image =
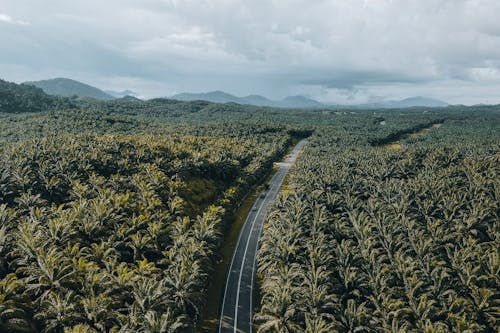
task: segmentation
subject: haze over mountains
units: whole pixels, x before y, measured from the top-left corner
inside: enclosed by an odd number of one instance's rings
[[[436,99],[421,97],[412,97],[397,101],[383,101],[375,103],[371,103],[345,106],[332,103],[325,104],[304,96],[289,96],[281,100],[272,100],[260,95],[250,95],[242,97],[238,97],[222,91],[214,91],[203,93],[189,93],[187,92],[174,95],[168,98],[184,101],[190,101],[201,100],[218,103],[234,103],[258,106],[265,106],[287,108],[318,108],[332,106],[339,107],[362,108],[400,108],[421,106],[426,107],[444,107],[448,105],[447,103]],[[46,80],[25,82],[26,85],[31,85],[40,88],[47,94],[66,97],[72,97],[77,96],[83,98],[87,97],[102,100],[110,100],[116,98],[122,98],[126,96],[139,97],[136,92],[129,90],[119,91],[107,90],[103,90],[81,82],[65,78],[57,78]]]
[[[136,98],[140,96],[135,92],[131,90],[116,91],[110,90],[105,90],[104,92],[109,95],[110,95],[115,98],[122,98],[128,96],[136,97]]]
[[[370,103],[357,105],[356,107],[365,108],[397,108],[416,107],[420,106],[429,107],[445,107],[449,105],[449,104],[443,101],[435,99],[424,97],[418,96],[416,97],[412,97],[397,101],[386,101],[375,103]]]
[[[220,91],[212,91],[214,92],[202,93],[183,93],[172,96],[169,98],[185,101],[204,100],[212,102],[223,103],[231,102],[241,104],[246,104],[258,106],[286,107],[291,108],[303,108],[322,107],[324,105],[314,100],[301,96],[291,96],[279,101],[274,101],[260,95],[251,95],[243,97],[239,97]]]
[[[215,91],[206,93],[182,93],[173,96],[170,98],[185,101],[204,100],[212,102],[223,103],[233,102],[240,104],[246,104],[260,106],[266,106],[290,108],[315,108],[333,106],[344,106],[335,104],[325,104],[303,96],[289,96],[279,101],[274,101],[259,95],[251,95],[243,97],[239,97],[220,91]],[[412,97],[397,101],[384,101],[376,103],[371,103],[345,106],[346,107],[365,108],[399,108],[423,106],[426,107],[443,107],[448,106],[448,103],[435,99],[418,96],[419,97]]]

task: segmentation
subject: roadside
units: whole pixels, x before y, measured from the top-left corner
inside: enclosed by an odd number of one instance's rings
[[[214,268],[211,278],[211,282],[207,290],[207,302],[202,313],[202,320],[198,328],[197,332],[210,333],[216,332],[219,324],[220,314],[219,312],[222,301],[227,274],[240,232],[246,219],[259,195],[263,191],[264,187],[274,175],[279,168],[274,164],[268,175],[256,186],[252,188],[244,199],[239,207],[234,214],[233,221],[226,233],[223,244],[220,251],[221,260]],[[301,139],[297,137],[291,137],[289,146],[282,156],[287,156]]]

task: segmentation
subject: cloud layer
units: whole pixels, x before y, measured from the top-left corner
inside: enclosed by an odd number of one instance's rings
[[[34,1],[4,0],[0,15],[0,41],[4,47],[0,57],[0,76],[17,81],[63,76],[79,79],[103,88],[136,90],[147,96],[168,95],[182,91],[205,91],[218,89],[241,95],[256,93],[278,98],[291,94],[304,94],[325,101],[344,103],[355,103],[420,95],[445,99],[452,103],[500,103],[500,24],[497,15],[500,11],[500,2],[493,0],[259,0],[148,0],[68,1],[62,0]]]

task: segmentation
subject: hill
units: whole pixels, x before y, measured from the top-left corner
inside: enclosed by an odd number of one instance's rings
[[[231,103],[245,104],[257,106],[284,107],[282,108],[301,108],[322,107],[324,105],[314,100],[301,96],[291,96],[279,101],[274,101],[260,95],[251,95],[243,97],[238,97],[222,91],[212,91],[214,92],[200,93],[183,93],[172,96],[172,99],[184,101],[191,101],[200,100],[218,103]]]
[[[73,103],[67,98],[52,96],[47,94],[41,89],[31,85],[18,84],[0,80],[0,112],[10,113],[39,112],[54,109],[60,109],[74,107]]]
[[[227,103],[232,102],[240,104],[246,104],[243,99],[221,91],[212,91],[214,92],[200,93],[182,93],[172,96],[172,99],[184,101],[188,101],[201,100],[218,103]]]
[[[412,97],[401,100],[395,101],[387,101],[376,103],[372,103],[357,105],[357,107],[366,108],[397,108],[420,107],[445,107],[449,105],[449,104],[443,101],[436,99],[429,98],[425,97],[418,96],[416,97]]]
[[[136,99],[139,95],[135,92],[131,90],[116,91],[110,90],[105,90],[104,92],[109,95],[116,98],[120,98],[128,96],[136,97]]]
[[[264,106],[286,108],[318,108],[331,106],[343,108],[397,108],[420,107],[445,107],[449,105],[445,102],[440,100],[420,96],[407,98],[402,100],[392,100],[375,103],[352,105],[323,104],[313,99],[298,95],[296,96],[290,96],[278,101],[274,101],[260,95],[251,95],[244,97],[238,97],[222,91],[214,91],[205,93],[182,93],[172,96],[171,99],[183,101],[194,101],[198,100],[219,103],[236,103],[245,105]]]
[[[279,106],[283,107],[300,108],[310,108],[323,107],[324,105],[312,99],[304,97],[305,96],[289,96],[279,102]]]
[[[399,107],[412,107],[416,106],[433,107],[445,107],[449,104],[445,102],[440,100],[417,96],[419,97],[413,97],[404,99],[396,103],[398,108]]]
[[[250,95],[242,98],[246,104],[258,106],[271,106],[275,105],[275,102],[263,96],[259,95]]]
[[[114,98],[114,97],[97,88],[71,79],[63,78],[56,78],[54,79],[26,82],[23,84],[35,86],[42,89],[46,94],[68,97],[76,96],[83,97],[88,97],[100,100],[110,100]]]

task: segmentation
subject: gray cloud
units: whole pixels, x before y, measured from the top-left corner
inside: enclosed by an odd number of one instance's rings
[[[336,70],[326,75],[323,74],[321,78],[308,79],[303,81],[302,83],[308,85],[320,85],[328,88],[343,89],[347,89],[351,90],[358,86],[366,86],[384,84],[397,84],[401,83],[412,84],[420,84],[435,80],[430,76],[419,76],[419,73],[414,73],[412,76],[404,73],[384,71],[359,71],[353,70],[349,71],[343,70]]]
[[[0,13],[0,22],[3,23],[21,25],[29,25],[29,22],[24,21],[15,19],[10,16],[9,15]]]
[[[500,12],[500,3],[495,0],[286,0],[150,0],[68,1],[62,0],[34,1],[3,0],[0,16],[0,41],[3,46],[0,55],[0,76],[10,80],[19,81],[59,76],[67,76],[110,89],[134,89],[147,96],[168,95],[182,91],[204,91],[220,89],[239,94],[259,93],[275,98],[300,93],[326,101],[351,103],[364,102],[383,97],[390,99],[419,95],[441,98],[453,103],[500,102],[500,24],[496,14]]]

